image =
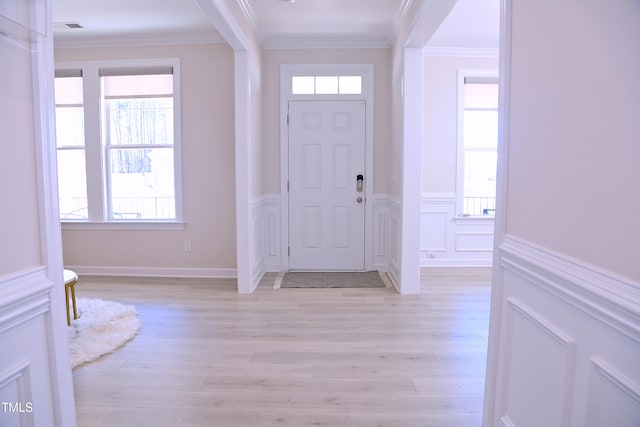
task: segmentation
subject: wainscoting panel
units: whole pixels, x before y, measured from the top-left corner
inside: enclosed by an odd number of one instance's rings
[[[48,322],[67,322],[64,317],[51,319],[51,297],[52,285],[43,266],[39,266],[0,277],[0,341],[2,345],[0,352],[0,390],[0,425],[27,427],[38,425],[50,425],[54,417],[51,393],[51,379],[53,375],[46,346],[51,337]]]
[[[534,401],[539,414],[538,425],[553,426],[567,425],[570,393],[570,389],[573,385],[573,373],[575,362],[575,342],[548,320],[515,298],[509,298],[505,324],[507,328],[505,339],[505,363],[501,398],[502,402],[502,419],[508,418],[514,425],[527,425],[530,408]],[[535,360],[530,359],[535,352]],[[524,383],[528,387],[520,387]]]
[[[264,270],[268,272],[281,272],[287,270],[286,254],[282,254],[281,205],[281,198],[279,194],[268,194],[254,201],[254,225],[262,229],[255,229],[256,235],[262,235],[262,251]],[[372,221],[373,234],[371,243],[372,265],[374,270],[387,271],[389,267],[390,254],[394,252],[396,263],[398,262],[397,245],[391,243],[392,233],[397,224],[397,217],[393,221],[390,215],[393,205],[399,211],[399,204],[393,202],[387,194],[375,194],[373,198]],[[256,247],[256,254],[260,249]],[[260,262],[256,257],[256,263]]]
[[[492,262],[493,238],[494,219],[490,217],[459,217],[456,213],[456,193],[423,193],[421,205],[421,245],[420,254],[421,266],[426,267],[490,267]]]
[[[373,246],[372,250],[373,258],[372,263],[373,269],[381,271],[388,271],[390,246],[390,231],[391,227],[390,218],[391,202],[388,195],[384,194],[375,194],[373,204]]]
[[[431,211],[433,212],[421,212],[421,250],[431,253],[432,252],[447,252],[447,237],[449,217],[449,213],[445,211],[441,212]]]
[[[591,360],[592,364],[592,371],[588,406],[590,412],[588,427],[608,425],[626,427],[634,427],[640,425],[640,385],[599,356],[593,356]]]
[[[261,198],[253,202],[252,209],[253,238],[252,253],[249,259],[251,264],[252,272],[252,289],[255,289],[265,271],[265,251],[266,253],[264,226],[265,219],[264,212],[264,199]]]
[[[401,244],[400,242],[401,232],[400,228],[401,224],[401,205],[399,200],[389,197],[389,220],[388,222],[389,226],[388,245],[389,249],[388,258],[388,273],[394,285],[398,291],[400,290],[399,285],[401,279],[400,260],[400,250]]]
[[[609,272],[512,236],[505,236],[499,250],[499,258],[493,284],[493,304],[501,308],[493,316],[490,334],[490,357],[487,371],[489,408],[485,408],[487,425],[520,426],[524,425],[605,427],[614,426],[640,426],[640,283],[619,277]]]

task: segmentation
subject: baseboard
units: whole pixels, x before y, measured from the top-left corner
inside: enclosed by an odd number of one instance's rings
[[[483,267],[492,268],[492,258],[481,259],[459,258],[461,259],[451,258],[427,258],[423,256],[420,260],[420,268],[456,268]]]
[[[79,275],[114,276],[147,277],[173,277],[196,278],[237,278],[237,270],[234,268],[174,268],[152,267],[130,267],[108,266],[65,266],[65,268],[73,270]]]

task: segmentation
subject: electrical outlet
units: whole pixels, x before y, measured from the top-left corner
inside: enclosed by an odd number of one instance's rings
[[[192,248],[191,247],[191,241],[189,240],[185,240],[184,243],[184,252],[191,252]]]

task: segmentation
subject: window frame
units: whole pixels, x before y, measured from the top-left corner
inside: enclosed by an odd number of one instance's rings
[[[456,112],[457,130],[456,193],[456,218],[485,219],[494,219],[496,214],[476,215],[465,214],[464,209],[464,155],[465,151],[464,140],[464,115],[465,109],[464,104],[465,78],[488,78],[495,79],[498,85],[498,69],[459,69],[457,77],[457,108]]]
[[[60,72],[79,69],[82,71],[83,85],[85,132],[85,149],[87,184],[88,218],[76,220],[60,219],[64,229],[127,230],[144,229],[172,230],[184,228],[183,201],[181,131],[181,71],[179,58],[145,58],[147,59],[56,62],[55,69]],[[114,219],[109,217],[107,207],[110,202],[108,186],[109,175],[107,156],[108,152],[104,138],[103,122],[104,116],[100,69],[118,69],[125,70],[131,74],[148,74],[150,69],[167,68],[172,68],[173,80],[173,118],[174,122],[173,137],[175,218],[167,219]]]

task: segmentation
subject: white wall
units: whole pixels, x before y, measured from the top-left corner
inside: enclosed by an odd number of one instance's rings
[[[219,276],[228,277],[236,274],[234,115],[234,63],[233,52],[227,44],[212,44],[78,49],[58,49],[55,53],[56,61],[67,61],[177,57],[181,60],[182,130],[182,159],[185,226],[183,230],[90,230],[75,226],[71,229],[63,227],[65,265],[72,266],[82,273],[155,275],[159,274],[214,277]],[[191,240],[192,252],[184,252],[184,240]]]
[[[456,205],[458,102],[458,69],[498,70],[498,58],[465,56],[461,57],[432,56],[428,54],[424,59],[424,108],[422,166],[421,233],[420,247],[421,265],[425,267],[433,266],[442,267],[490,266],[492,258],[494,220],[489,218],[475,219],[459,217],[460,209]]]
[[[525,2],[510,0],[507,5],[501,74],[506,91],[502,94],[501,143],[499,160],[500,204],[498,208],[484,419],[484,426],[637,426],[640,418],[640,223],[630,213],[640,210],[640,169],[637,164],[640,157],[640,84],[636,81],[640,68],[640,25],[640,3],[636,0],[620,0],[615,2],[574,0]]]

